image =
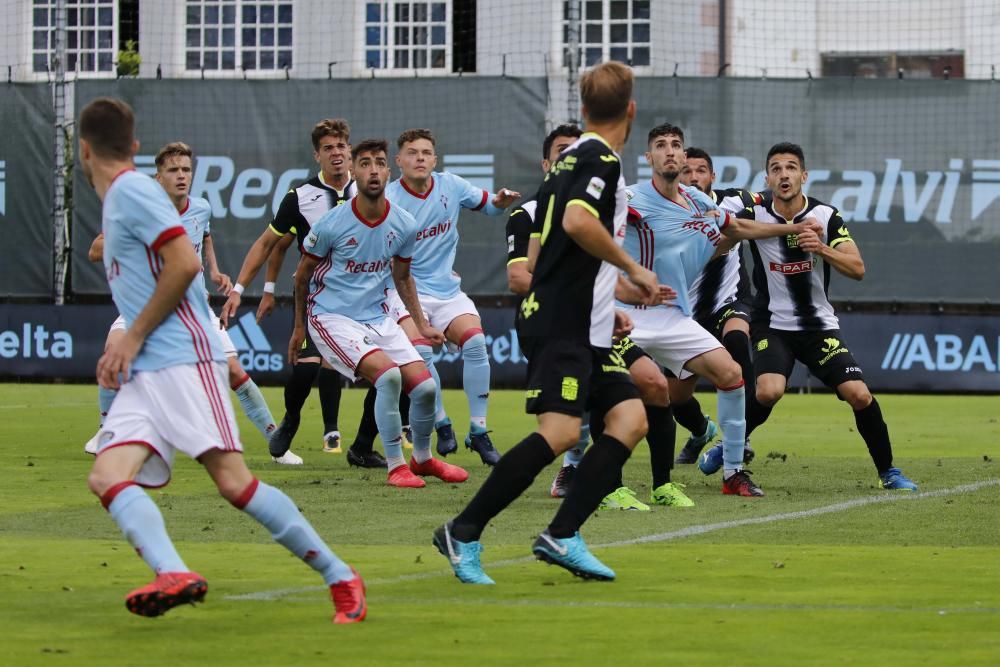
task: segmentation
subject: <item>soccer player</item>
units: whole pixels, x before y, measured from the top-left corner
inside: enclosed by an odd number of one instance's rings
[[[113,300],[128,324],[125,333],[111,342],[98,362],[97,373],[101,386],[119,390],[100,435],[99,450],[87,482],[131,545],[156,575],[153,582],[128,594],[125,605],[135,615],[158,616],[180,604],[202,601],[207,593],[206,579],[188,569],[169,538],[159,509],[141,487],[161,487],[169,481],[174,457],[179,451],[202,463],[223,497],[263,525],[273,538],[320,573],[332,592],[336,624],[363,621],[367,612],[363,583],[359,575],[332,552],[285,493],[256,479],[246,466],[231,406],[224,398],[226,370],[219,337],[215,335],[203,281],[198,278],[202,265],[167,194],[153,179],[134,171],[133,158],[139,144],[134,138],[134,116],[129,106],[119,100],[101,97],[83,107],[77,126],[81,170],[102,201],[103,261]]]
[[[918,486],[894,466],[889,434],[879,404],[866,386],[861,368],[845,344],[834,309],[826,296],[832,268],[850,279],[861,280],[866,272],[863,258],[837,209],[801,192],[808,177],[802,147],[792,143],[778,143],[769,149],[766,160],[766,180],[770,192],[746,214],[761,224],[782,226],[807,217],[815,218],[822,227],[790,236],[755,241],[750,245],[754,261],[753,279],[755,291],[752,322],[757,401],[752,404],[747,419],[748,434],[766,421],[774,405],[782,398],[795,361],[799,362],[852,408],[857,429],[867,446],[883,489],[915,491]]]
[[[531,547],[537,558],[554,563],[582,577],[611,581],[616,574],[590,553],[578,529],[613,488],[622,467],[647,429],[643,405],[620,357],[611,351],[615,326],[628,324],[614,312],[613,299],[621,269],[646,303],[657,303],[660,293],[655,274],[636,263],[621,249],[627,210],[619,153],[627,138],[635,113],[632,70],[623,64],[612,62],[599,65],[583,73],[580,84],[583,114],[589,131],[560,155],[540,188],[528,268],[533,266],[531,287],[519,310],[519,338],[529,360],[526,410],[538,416],[538,429],[502,456],[477,494],[460,514],[434,532],[433,541],[463,583],[494,584],[482,568],[480,536],[487,523],[524,492],[543,468],[578,442],[583,414],[590,410],[592,431],[601,433],[583,457],[574,481],[553,520]]]
[[[231,287],[231,278],[219,271],[210,230],[211,205],[204,199],[188,196],[193,170],[193,150],[183,142],[173,142],[162,147],[155,156],[156,173],[155,178],[164,189],[181,217],[181,221],[199,257],[203,256],[211,280],[224,295]],[[259,388],[239,363],[236,349],[226,331],[220,327],[218,319],[213,315],[214,329],[219,336],[227,361],[230,386],[236,394],[245,414],[267,440],[275,428],[273,417]],[[116,393],[113,389],[99,387],[99,400],[102,419],[107,413]],[[91,261],[102,261],[104,238],[100,233],[93,243],[88,254]],[[124,317],[119,316],[112,325],[106,343],[106,347],[114,338],[122,336],[126,328]],[[288,450],[282,457],[272,457],[278,464],[301,465],[302,459]],[[97,435],[84,448],[90,453],[96,453]]]
[[[387,186],[386,197],[414,216],[419,227],[411,269],[423,310],[432,326],[443,331],[448,342],[461,349],[463,361],[463,388],[467,397],[470,413],[469,433],[465,440],[466,447],[478,453],[483,463],[492,467],[500,457],[489,436],[486,423],[490,380],[489,358],[480,317],[474,303],[461,289],[460,277],[452,270],[458,243],[458,219],[462,209],[471,209],[496,217],[520,197],[520,193],[502,188],[496,195],[474,186],[464,179],[449,172],[434,172],[437,161],[434,136],[428,129],[409,129],[398,137],[396,163],[401,168],[401,177]],[[439,432],[438,451],[444,457],[458,448],[439,394],[434,425]],[[440,386],[431,358],[433,348],[424,340],[413,338],[414,344]],[[397,299],[391,299],[389,307],[398,321],[405,317]]]
[[[385,188],[389,175],[386,141],[366,140],[353,147],[352,156],[358,180],[358,194],[346,205],[332,209],[319,220],[303,240],[302,256],[295,275],[296,318],[289,349],[290,359],[294,360],[308,331],[326,362],[349,379],[366,378],[376,389],[375,414],[386,455],[389,486],[416,488],[426,486],[420,476],[433,476],[447,482],[464,482],[469,475],[463,469],[432,458],[431,437],[434,421],[436,383],[404,331],[386,311],[386,283],[391,279],[419,334],[431,343],[443,343],[443,335],[425,320],[409,270],[418,231],[414,218],[399,206],[386,200]],[[398,407],[401,388],[409,394],[413,451],[408,467],[402,453],[402,425]]]
[[[678,485],[670,483],[671,454],[675,435],[675,427],[669,408],[667,379],[651,358],[625,335],[614,342],[613,349],[622,359],[645,404],[649,429],[646,438],[650,445],[653,486],[651,501],[659,505],[688,506],[694,505]],[[522,203],[514,209],[508,219],[506,230],[508,245],[507,277],[510,290],[519,296],[526,296],[530,288],[531,273],[528,269],[528,251],[530,234],[537,208],[537,197]],[[589,419],[584,416],[578,445],[564,453],[562,464],[550,487],[550,495],[555,498],[565,498],[590,439]],[[578,140],[583,132],[575,125],[560,125],[551,131],[543,140],[542,173],[547,173],[562,152]],[[599,508],[610,509],[649,511],[649,506],[639,500],[632,491],[619,480],[617,488],[604,498]]]
[[[354,195],[355,185],[351,174],[350,147],[350,127],[345,119],[323,119],[310,131],[315,160],[320,166],[320,171],[304,183],[290,190],[284,197],[272,222],[248,251],[236,282],[222,311],[222,321],[227,327],[230,318],[235,316],[244,290],[270,257],[273,268],[268,277],[276,277],[284,253],[291,244],[290,235],[298,241],[300,251],[311,225],[329,210],[346,202]],[[314,382],[318,378],[324,423],[324,449],[339,451],[338,419],[342,388],[339,374],[321,364],[321,356],[312,340],[307,337],[284,387],[285,414],[269,443],[272,455],[281,457],[289,448],[300,424],[302,408]],[[385,463],[381,456],[370,449],[366,452],[356,453],[358,457],[348,456],[351,463],[365,467],[384,467]],[[268,280],[264,287],[265,295],[274,291],[274,280]],[[259,317],[266,313],[265,307],[259,310]]]
[[[741,243],[728,252],[709,261],[691,287],[690,299],[694,320],[719,339],[735,361],[740,365],[745,386],[745,406],[747,411],[755,393],[755,382],[750,348],[749,331],[751,290],[749,277],[744,266]],[[704,414],[694,393],[696,377],[692,376],[686,381],[670,380],[671,402],[676,421],[690,431],[691,435],[675,460],[679,464],[695,464],[703,447],[714,439],[718,431],[717,425]],[[735,215],[760,200],[760,195],[737,189],[713,190],[715,174],[711,156],[701,148],[686,147],[686,163],[680,175],[681,185],[697,188],[712,199],[721,209]],[[747,442],[744,449],[744,463],[751,462],[755,454]]]
[[[658,362],[682,381],[697,373],[717,386],[718,414],[723,430],[723,441],[718,450],[723,456],[712,469],[703,461],[700,469],[708,475],[724,467],[722,493],[749,497],[765,495],[743,468],[743,452],[745,437],[744,387],[740,368],[719,341],[692,319],[691,288],[710,260],[730,250],[733,240],[722,244],[723,236],[734,239],[784,234],[805,229],[809,223],[804,222],[793,228],[770,227],[736,219],[699,190],[681,185],[679,179],[685,160],[683,130],[665,122],[648,132],[646,159],[653,171],[653,178],[628,189],[630,222],[625,239],[624,249],[645,267],[656,272],[659,280],[674,287],[679,294],[674,303],[651,307],[633,307],[627,311],[635,323],[630,337]]]

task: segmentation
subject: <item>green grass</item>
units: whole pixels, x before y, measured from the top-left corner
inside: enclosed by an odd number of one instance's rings
[[[484,561],[497,587],[462,587],[430,544],[430,532],[462,507],[488,472],[464,449],[451,460],[467,466],[473,477],[464,485],[431,484],[425,490],[407,491],[386,488],[383,474],[349,469],[343,457],[321,453],[319,406],[311,398],[294,449],[307,459],[301,469],[272,465],[261,438],[241,416],[249,463],[259,476],[289,493],[339,554],[359,569],[369,583],[370,618],[360,626],[331,626],[331,606],[316,574],[271,542],[261,528],[220,498],[195,462],[180,460],[171,486],[152,492],[187,563],[210,580],[207,604],[177,609],[161,619],[136,618],[125,611],[122,596],[151,577],[85,486],[90,460],[81,449],[95,428],[96,390],[88,386],[0,385],[4,453],[0,473],[0,665],[296,665],[549,664],[557,660],[583,665],[997,665],[1000,654],[1000,485],[934,495],[961,485],[1000,479],[1000,410],[994,397],[881,396],[899,466],[921,485],[921,493],[904,497],[881,491],[848,409],[829,395],[789,395],[753,439],[759,460],[751,467],[768,497],[750,500],[721,496],[718,477],[705,478],[691,465],[675,470],[697,507],[637,513],[598,513],[584,528],[590,545],[619,543],[654,534],[668,540],[594,548],[619,575],[615,583],[584,582],[529,559],[529,544],[558,506],[546,493],[554,470],[542,474],[532,489],[486,529]],[[490,405],[494,441],[504,450],[532,429],[517,392],[496,392]],[[648,455],[641,445],[626,470],[626,482],[644,498],[649,492]],[[813,516],[738,523],[860,499],[890,499]],[[349,443],[364,392],[345,392],[342,425]],[[467,418],[461,393],[450,391],[445,399],[458,425]],[[686,537],[675,530],[737,521]],[[267,389],[268,400],[280,412],[280,390]],[[714,413],[714,397],[700,395],[704,407]]]

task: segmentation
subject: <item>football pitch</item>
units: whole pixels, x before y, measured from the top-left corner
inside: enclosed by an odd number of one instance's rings
[[[448,486],[433,479],[424,490],[396,490],[384,485],[384,472],[348,468],[345,457],[321,453],[321,423],[316,392],[309,400],[293,450],[306,459],[300,468],[272,464],[261,436],[239,415],[248,462],[258,477],[287,491],[337,553],[359,570],[368,583],[369,615],[362,625],[333,626],[331,603],[318,575],[272,542],[262,528],[221,499],[198,464],[181,459],[169,487],[151,491],[186,562],[210,582],[205,605],[181,607],[156,620],[132,616],[123,605],[124,594],[152,578],[85,485],[91,460],[81,449],[96,427],[96,390],[93,386],[0,384],[0,418],[4,434],[0,481],[0,665],[34,665],[514,665],[547,664],[588,665],[1000,665],[1000,410],[996,397],[880,396],[899,467],[921,486],[916,495],[882,491],[848,408],[829,395],[788,395],[752,440],[758,459],[749,467],[768,496],[754,500],[720,495],[720,477],[705,478],[694,466],[678,466],[673,473],[696,503],[694,508],[596,513],[582,531],[596,554],[619,575],[613,583],[586,582],[530,558],[530,544],[558,507],[547,494],[555,466],[483,533],[485,570],[498,582],[494,587],[462,586],[430,543],[432,530],[459,511],[488,473],[467,449],[449,459],[471,471],[468,483]],[[519,392],[497,391],[491,401],[492,438],[503,452],[532,428]],[[641,443],[625,470],[626,483],[648,501],[650,486],[647,449]],[[340,426],[349,444],[360,412],[363,390],[346,390]],[[449,390],[445,400],[461,437],[467,417],[463,394]],[[281,389],[264,390],[280,419]],[[715,414],[715,396],[700,394],[704,408]]]

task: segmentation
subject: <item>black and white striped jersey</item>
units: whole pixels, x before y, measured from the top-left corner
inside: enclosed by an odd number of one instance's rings
[[[689,301],[692,305],[692,315],[695,320],[701,320],[711,316],[724,306],[737,300],[750,301],[750,280],[743,263],[742,252],[742,243],[738,243],[727,254],[711,259],[689,289]],[[752,207],[762,200],[761,195],[744,190],[734,189],[712,190],[711,196],[720,209],[736,215]]]
[[[771,328],[788,331],[811,331],[839,329],[839,321],[827,297],[831,267],[820,259],[799,249],[797,235],[790,235],[751,241],[750,246],[753,258],[754,320],[768,323]],[[746,211],[739,216],[770,224],[793,224],[812,217],[823,226],[822,241],[833,247],[853,240],[837,208],[810,197],[804,197],[804,207],[789,221],[774,211],[772,193],[764,193],[761,202],[753,206],[752,213]]]
[[[339,191],[325,183],[321,172],[304,183],[290,190],[283,198],[270,228],[277,236],[283,236],[288,233],[294,233],[301,253],[303,240],[307,236],[312,226],[328,211],[351,199],[357,192],[355,181],[351,178],[343,191]]]

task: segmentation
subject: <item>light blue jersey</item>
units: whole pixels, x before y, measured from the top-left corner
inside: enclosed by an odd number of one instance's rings
[[[319,261],[310,283],[308,302],[309,315],[328,313],[339,314],[360,323],[371,323],[385,318],[386,285],[391,283],[391,260],[412,261],[417,226],[414,218],[402,208],[387,200],[385,215],[377,222],[366,221],[357,209],[357,201],[355,197],[348,205],[338,206],[325,214],[314,224],[303,242],[302,251]]]
[[[187,232],[176,210],[163,189],[154,179],[134,171],[127,171],[116,177],[105,195],[102,214],[102,229],[104,236],[103,262],[114,302],[129,328],[152,297],[162,265],[159,249],[164,243]],[[212,319],[202,279],[197,278],[189,285],[181,302],[149,335],[132,364],[134,372],[156,370],[171,366],[206,361],[225,361],[218,336],[212,331]]]
[[[448,172],[435,172],[431,175],[430,188],[425,194],[416,194],[406,186],[401,179],[391,182],[386,189],[386,197],[415,218],[417,226],[416,243],[411,269],[419,293],[442,299],[450,298],[460,293],[460,278],[452,271],[459,239],[457,224],[460,211],[464,208],[483,212],[492,216],[500,215],[504,210],[493,206],[491,202],[493,195],[484,189],[474,186],[464,179]]]
[[[207,200],[199,197],[189,197],[187,205],[180,215],[182,224],[201,262],[203,263],[203,252],[204,238],[210,234],[210,220],[212,212],[211,206]],[[201,283],[205,286],[204,271],[198,276]]]
[[[713,200],[696,188],[679,186],[680,196],[685,205],[669,200],[656,189],[651,180],[628,188],[629,219],[624,244],[625,251],[642,266],[655,272],[660,283],[670,286],[678,293],[676,302],[658,307],[677,306],[686,315],[691,316],[692,308],[689,296],[690,288],[714,254],[722,238],[722,230],[728,222],[729,214],[719,210]],[[719,218],[705,214],[710,211],[719,211]]]

